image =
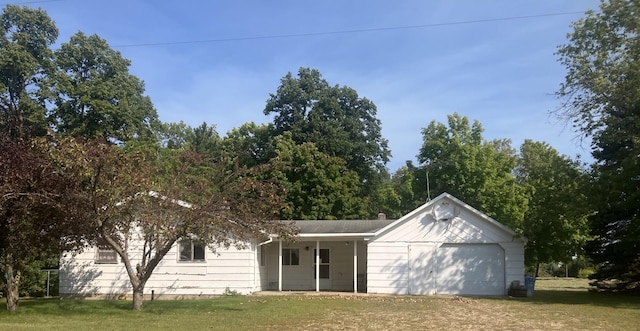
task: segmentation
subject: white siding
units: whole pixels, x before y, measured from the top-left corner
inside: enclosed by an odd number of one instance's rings
[[[373,239],[368,245],[368,292],[375,293],[431,294],[436,293],[465,294],[485,294],[504,295],[512,280],[524,281],[524,241],[516,236],[512,231],[467,205],[448,195],[443,195],[413,211]],[[436,220],[433,213],[433,206],[444,201],[450,206],[454,216],[445,220]]]
[[[521,242],[516,241],[510,242],[500,243],[505,252],[505,289],[509,287],[512,281],[518,281],[522,284],[524,284],[524,246]]]
[[[425,211],[407,220],[379,238],[374,241],[381,241],[390,242],[394,241],[421,242],[449,242],[466,243],[470,242],[483,243],[492,243],[512,240],[512,236],[500,229],[489,224],[483,219],[466,210],[461,210],[459,216],[451,220],[445,221],[435,221],[429,212]]]
[[[376,242],[368,243],[367,252],[367,289],[368,293],[407,294],[408,294],[408,272],[409,268],[408,263],[408,244],[401,242]]]
[[[218,248],[215,253],[207,249],[204,261],[193,261],[187,262],[178,260],[178,248],[176,244],[155,269],[145,287],[145,295],[151,295],[152,290],[157,298],[164,295],[181,296],[218,295],[222,294],[227,290],[245,294],[252,293],[256,288],[257,277],[254,270],[257,256],[254,245],[244,249],[228,248]],[[103,296],[110,296],[114,297],[130,295],[132,291],[127,273],[123,263],[113,264],[96,264],[94,260],[95,254],[95,248],[91,247],[79,254],[65,253],[61,259],[60,272],[60,295]],[[132,255],[133,266],[139,261],[139,253]]]

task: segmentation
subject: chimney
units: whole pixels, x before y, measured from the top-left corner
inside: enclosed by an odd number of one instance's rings
[[[383,210],[380,210],[378,214],[378,220],[386,220],[386,215]]]

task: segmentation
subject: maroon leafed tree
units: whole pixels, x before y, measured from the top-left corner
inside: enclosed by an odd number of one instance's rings
[[[63,249],[72,249],[80,245],[91,232],[81,220],[83,213],[78,193],[80,186],[74,175],[75,171],[71,166],[71,162],[61,162],[62,148],[73,146],[72,141],[53,143],[44,138],[32,139],[10,139],[6,137],[0,137],[0,211],[0,255],[2,259],[3,279],[6,283],[7,310],[16,311],[18,307],[18,295],[21,275],[24,267],[34,261],[59,252]]]

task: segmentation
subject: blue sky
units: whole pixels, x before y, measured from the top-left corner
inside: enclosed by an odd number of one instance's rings
[[[133,63],[129,70],[143,80],[162,122],[183,121],[194,127],[204,122],[215,125],[220,135],[247,122],[266,123],[271,119],[263,114],[265,102],[287,72],[296,72],[299,67],[317,68],[330,84],[348,85],[376,104],[384,135],[394,156],[388,166],[394,172],[408,160],[414,160],[422,143],[421,130],[433,120],[446,123],[446,116],[455,112],[481,122],[486,139],[509,138],[517,149],[525,139],[545,141],[562,153],[572,157],[579,154],[589,161],[589,146],[574,139],[578,134],[548,113],[561,105],[554,95],[566,73],[554,54],[558,45],[564,43],[572,21],[579,19],[587,9],[597,9],[599,1],[591,0],[447,0],[367,1],[353,0],[294,1],[118,0],[61,0],[23,2],[27,6],[44,8],[55,21],[60,31],[59,42],[65,42],[77,31],[101,36]],[[358,32],[326,33],[355,30],[371,30]]]

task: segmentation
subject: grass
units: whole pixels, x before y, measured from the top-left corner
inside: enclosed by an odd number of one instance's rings
[[[588,292],[586,281],[569,279],[538,279],[534,296],[529,298],[480,298],[441,296],[420,297],[414,296],[362,296],[338,295],[234,296],[203,300],[165,301],[146,301],[144,311],[140,312],[131,311],[131,301],[121,301],[38,299],[22,300],[18,313],[12,314],[0,310],[0,330],[173,330],[177,329],[210,330],[278,329],[285,330],[404,330],[427,329],[462,330],[633,330],[640,329],[640,297]]]

